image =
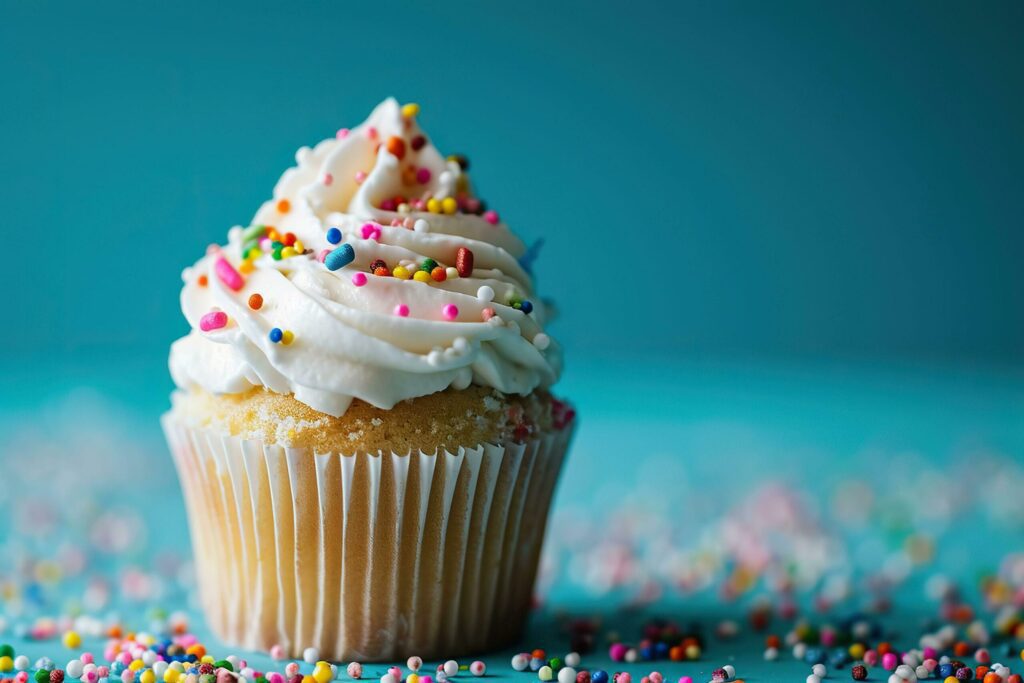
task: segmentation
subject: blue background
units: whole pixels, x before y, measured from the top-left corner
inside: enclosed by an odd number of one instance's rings
[[[191,588],[181,494],[156,420],[168,404],[167,349],[187,328],[178,308],[179,272],[234,225],[247,222],[299,148],[361,121],[385,95],[422,104],[421,123],[443,151],[469,154],[477,187],[519,235],[548,242],[537,265],[541,291],[561,304],[554,333],[566,346],[567,368],[559,389],[579,407],[581,423],[556,499],[540,586],[552,606],[611,610],[660,582],[688,620],[742,615],[744,604],[725,605],[718,592],[740,554],[724,538],[729,529],[757,527],[776,571],[819,557],[797,597],[810,601],[846,578],[860,586],[878,571],[897,573],[893,598],[903,635],[913,639],[919,613],[934,613],[920,586],[931,573],[944,572],[975,600],[974,579],[1024,545],[1024,288],[1022,210],[1024,163],[1024,3],[903,3],[348,3],[73,3],[0,1],[0,112],[6,332],[0,369],[0,637],[4,619],[78,612],[87,581],[104,585],[131,628],[147,622],[150,608],[186,609],[204,632]],[[710,568],[697,589],[682,592],[661,570],[678,553]],[[761,666],[757,635],[741,646],[713,646],[701,671],[736,654],[741,673]],[[617,552],[635,562],[619,586],[591,573]],[[807,666],[791,661],[755,673],[759,681],[803,680]],[[853,483],[862,519],[848,520],[832,506]],[[550,644],[552,621],[539,617],[529,646]],[[32,654],[69,655],[45,640],[17,645]],[[795,519],[761,514],[780,500],[792,502]],[[935,546],[930,564],[905,550],[917,542]],[[864,607],[863,594],[840,600],[843,610]],[[744,598],[773,593],[767,577]],[[696,663],[666,672],[698,676]]]
[[[246,224],[298,149],[359,121],[386,95],[423,105],[422,123],[443,151],[469,154],[478,188],[523,237],[548,240],[539,268],[542,292],[561,301],[564,318],[555,331],[573,353],[618,354],[624,348],[667,355],[1021,361],[1024,357],[1022,196],[1024,172],[1024,57],[1021,3],[420,3],[130,3],[38,2],[5,2],[0,29],[0,67],[3,77],[5,276],[20,294],[6,304],[18,331],[4,341],[9,353],[162,353],[186,328],[178,310],[179,272],[233,224]]]

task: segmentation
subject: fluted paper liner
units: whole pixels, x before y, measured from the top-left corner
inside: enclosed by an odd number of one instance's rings
[[[307,647],[317,647],[322,658],[337,660],[393,660],[415,654],[423,657],[454,656],[506,646],[518,638],[528,612],[548,510],[573,427],[549,432],[523,444],[505,443],[460,447],[456,452],[352,454],[324,453],[265,444],[187,426],[168,412],[162,421],[184,489],[201,598],[211,628],[227,643],[264,652],[277,643],[295,658]]]

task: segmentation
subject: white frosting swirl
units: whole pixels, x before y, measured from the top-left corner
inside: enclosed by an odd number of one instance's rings
[[[243,285],[237,292],[219,278],[214,264],[221,254],[237,269],[243,262],[243,228],[233,228],[221,253],[213,250],[183,273],[182,309],[193,331],[172,345],[169,368],[179,388],[201,387],[212,393],[239,393],[258,385],[289,395],[321,412],[339,417],[356,397],[385,410],[402,400],[475,383],[522,395],[555,382],[561,370],[561,349],[542,332],[549,311],[533,294],[531,278],[518,261],[527,250],[505,225],[466,211],[448,215],[413,209],[400,213],[379,208],[396,195],[415,200],[454,198],[474,202],[467,177],[458,163],[446,160],[422,135],[414,117],[391,98],[378,106],[367,121],[348,133],[296,152],[297,166],[285,171],[274,190],[274,198],[259,209],[252,224],[271,226],[281,235],[292,232],[310,253],[276,260],[267,252],[250,261]],[[370,263],[381,258],[390,270],[405,262],[412,271],[428,257],[444,267],[456,266],[456,254],[463,246],[473,253],[473,271],[467,276],[427,282],[370,274]],[[355,251],[355,261],[332,272],[315,255],[335,247],[326,236],[333,227]],[[203,332],[199,324],[203,316],[217,309],[227,314],[227,326]],[[269,336],[274,327],[295,334],[292,344],[275,343]],[[387,150],[392,137],[403,140],[405,151],[401,159]],[[534,307],[529,314],[509,304],[513,300],[528,300]],[[380,235],[362,236],[366,222],[379,224]],[[262,295],[263,305],[256,310],[247,303],[254,292]],[[459,309],[452,321],[443,312],[450,303]],[[365,286],[353,282],[355,273],[366,273]],[[395,313],[400,304],[408,307],[407,318]],[[391,225],[399,218],[411,227]]]

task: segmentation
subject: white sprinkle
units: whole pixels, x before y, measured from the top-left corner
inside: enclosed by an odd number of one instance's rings
[[[575,652],[569,652],[564,658],[564,662],[567,666],[575,668],[579,666],[581,662],[581,657],[579,653]]]
[[[824,664],[818,663],[813,665],[812,669],[812,673],[822,678],[827,677],[827,670]]]
[[[417,219],[412,227],[415,232],[428,232],[430,228],[429,224],[426,220],[422,219]]]
[[[489,302],[493,300],[495,293],[493,289],[489,286],[484,285],[479,288],[477,292],[477,296],[478,300],[485,302]]]
[[[550,337],[544,333],[538,333],[533,339],[533,343],[535,347],[542,351],[547,349],[550,344]]]
[[[577,673],[574,668],[566,666],[559,670],[557,676],[558,683],[575,683]]]
[[[303,652],[303,660],[307,663],[314,664],[320,659],[319,654],[319,650],[314,647],[307,647]]]

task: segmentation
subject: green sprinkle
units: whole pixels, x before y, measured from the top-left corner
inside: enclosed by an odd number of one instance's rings
[[[251,225],[243,230],[242,236],[244,241],[257,240],[265,234],[266,230],[266,225]]]

